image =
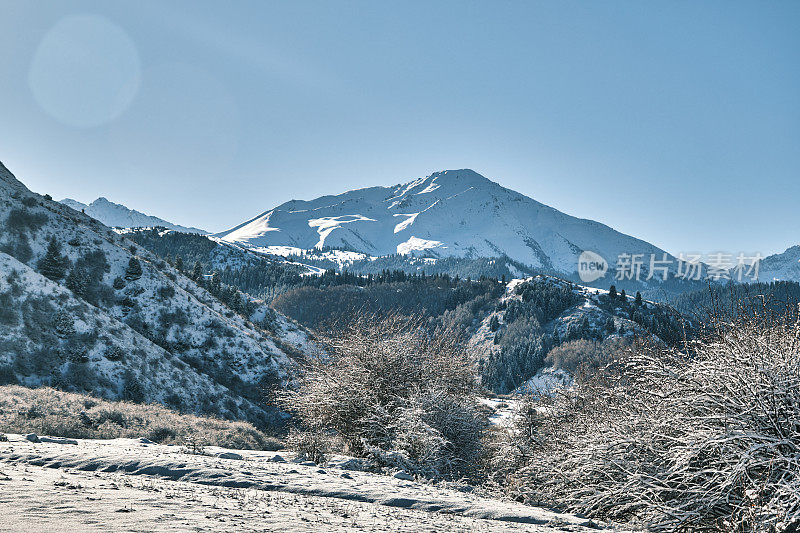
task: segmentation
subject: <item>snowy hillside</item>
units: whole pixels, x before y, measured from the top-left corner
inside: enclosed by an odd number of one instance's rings
[[[248,419],[262,425],[274,422],[277,412],[263,402],[266,388],[287,383],[298,358],[309,346],[304,330],[257,301],[240,306],[252,312],[247,319],[164,261],[84,214],[30,192],[0,164],[0,240],[3,312],[0,322],[0,365],[4,381],[31,384],[55,384],[79,390],[83,387],[111,399],[124,398],[163,403],[194,412]]]
[[[143,401],[189,407],[199,401],[220,414],[230,413],[232,404],[226,406],[221,400],[235,396],[227,388],[179,361],[166,351],[113,317],[75,297],[71,291],[49,280],[8,255],[0,253],[0,270],[4,275],[0,280],[0,294],[14,294],[15,306],[23,312],[4,311],[0,336],[0,368],[4,368],[6,381],[12,372],[20,384],[36,388],[45,383],[86,390],[103,397]],[[247,400],[241,399],[234,408],[253,413],[263,411]]]
[[[497,184],[471,170],[448,170],[393,187],[371,187],[308,201],[292,200],[216,236],[230,242],[243,243],[266,251],[273,247],[291,247],[298,249],[342,248],[374,256],[408,254],[429,256],[496,257],[505,255],[526,265],[566,274],[575,273],[578,255],[585,250],[600,253],[612,267],[620,253],[656,254],[660,258],[663,251],[645,242],[616,231],[598,222],[572,217]]]
[[[781,253],[772,255],[765,258],[761,261],[759,271],[759,281],[765,282],[778,281],[795,281],[800,282],[800,245],[795,245]]]
[[[101,197],[87,205],[68,198],[59,202],[78,211],[82,211],[93,218],[110,227],[130,228],[147,227],[162,227],[180,232],[206,234],[206,231],[196,228],[177,225],[154,216],[147,215],[138,211],[130,209],[124,205],[111,202],[103,197]]]

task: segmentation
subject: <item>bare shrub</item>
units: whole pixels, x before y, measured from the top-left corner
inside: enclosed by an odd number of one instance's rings
[[[574,375],[580,371],[589,371],[604,367],[615,359],[620,354],[625,352],[630,346],[631,342],[630,338],[612,337],[601,340],[593,340],[579,339],[566,342],[557,346],[550,350],[544,359],[544,365],[564,370]]]
[[[327,338],[329,355],[311,360],[300,379],[297,388],[280,394],[280,400],[298,418],[303,433],[314,436],[305,438],[319,455],[320,439],[327,436],[328,447],[354,455],[371,459],[376,465],[402,468],[413,473],[433,478],[456,478],[475,475],[482,451],[481,438],[485,422],[475,409],[476,387],[474,373],[458,338],[445,332],[431,334],[417,321],[395,316],[378,320],[358,319],[340,333]]]
[[[555,504],[562,509],[601,518],[640,522],[651,530],[794,531],[800,522],[800,326],[755,321],[718,329],[716,337],[683,353],[639,346],[597,375],[584,378],[574,388],[524,407],[509,437],[500,444],[496,461],[498,476],[518,496],[532,502]]]

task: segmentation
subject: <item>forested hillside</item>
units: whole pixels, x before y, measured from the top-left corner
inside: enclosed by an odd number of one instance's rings
[[[797,306],[800,301],[800,284],[793,281],[774,281],[776,282],[743,284],[731,283],[726,285],[710,286],[703,289],[682,294],[674,298],[673,306],[685,314],[696,315],[703,320],[711,315],[716,315],[720,318],[728,320],[743,316],[751,316],[755,314],[772,313],[778,315],[792,314],[797,313]]]

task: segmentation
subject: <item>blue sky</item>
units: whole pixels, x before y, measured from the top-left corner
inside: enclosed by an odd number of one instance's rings
[[[174,2],[168,1],[36,2],[0,0],[4,30],[0,34],[0,159],[34,191],[86,201],[102,196],[175,222],[220,231],[292,198],[307,199],[365,186],[395,184],[442,169],[469,168],[569,214],[594,219],[676,253],[683,251],[778,252],[800,241],[797,218],[800,183],[800,2],[677,1],[673,2],[487,2],[266,2]]]

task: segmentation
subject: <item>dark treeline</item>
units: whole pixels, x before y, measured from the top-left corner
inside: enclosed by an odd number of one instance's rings
[[[769,315],[784,316],[788,314],[796,316],[798,303],[800,303],[800,284],[793,281],[774,281],[776,282],[743,284],[730,283],[725,285],[711,286],[675,297],[672,303],[673,307],[684,314],[695,316],[703,321],[711,316],[727,320],[749,316],[762,316]]]
[[[125,236],[163,257],[174,266],[202,283],[203,277],[218,274],[220,285],[234,287],[255,297],[270,301],[283,294],[298,288],[323,288],[340,286],[367,287],[378,284],[405,283],[422,286],[455,287],[471,279],[470,271],[475,273],[474,280],[483,281],[493,278],[503,281],[509,268],[499,259],[495,268],[497,276],[486,275],[480,265],[495,265],[495,260],[471,260],[443,259],[436,262],[445,264],[438,266],[420,261],[420,265],[425,265],[425,269],[399,268],[415,264],[401,261],[401,256],[391,256],[373,261],[359,262],[339,273],[335,268],[327,268],[321,275],[302,275],[304,268],[289,262],[281,262],[232,250],[202,235],[173,232],[164,232],[157,228],[135,231]],[[460,261],[464,262],[466,275],[451,275],[452,266]],[[329,261],[313,261],[303,256],[304,263],[314,265],[318,262],[327,266],[334,265]],[[372,271],[366,272],[361,268],[368,263]],[[379,263],[385,267],[376,268]]]
[[[330,277],[335,283],[325,284],[323,279],[317,284],[298,287],[282,294],[273,300],[272,307],[303,324],[313,328],[335,323],[358,314],[377,315],[399,314],[420,316],[429,318],[437,317],[462,305],[480,298],[486,299],[497,298],[503,291],[504,284],[497,280],[484,278],[474,281],[446,275],[409,275],[401,271],[394,271],[375,276],[355,277],[358,283],[344,284],[345,274]]]

